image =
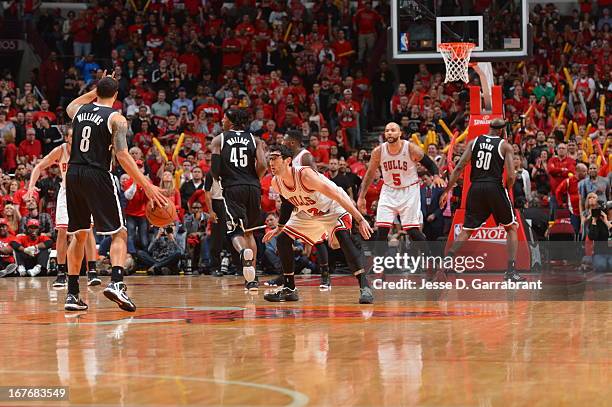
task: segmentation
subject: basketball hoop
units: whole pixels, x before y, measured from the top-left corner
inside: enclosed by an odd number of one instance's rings
[[[475,47],[475,43],[461,42],[456,43],[443,43],[439,44],[438,48],[444,59],[446,67],[446,74],[445,83],[461,80],[465,83],[469,83],[469,78],[468,73],[469,63],[472,51]]]

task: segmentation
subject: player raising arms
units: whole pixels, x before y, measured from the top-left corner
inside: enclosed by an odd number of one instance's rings
[[[227,232],[235,249],[240,255],[245,281],[245,290],[258,290],[258,284],[256,278],[255,262],[257,257],[257,246],[253,234],[253,228],[260,226],[261,218],[261,188],[260,179],[266,171],[265,152],[265,146],[261,139],[255,137],[246,129],[249,119],[248,112],[243,109],[229,109],[222,118],[224,132],[214,138],[211,143],[211,171],[214,178],[218,180],[221,186],[227,221]]]
[[[372,230],[345,192],[331,181],[309,167],[292,166],[293,153],[287,146],[272,146],[269,155],[270,168],[274,177],[271,184],[280,194],[282,203],[280,213],[279,226],[264,236],[264,243],[277,236],[277,250],[282,263],[284,286],[277,291],[264,295],[265,300],[273,302],[294,301],[299,300],[294,278],[294,260],[292,244],[294,239],[300,239],[313,246],[327,237],[331,248],[341,248],[345,256],[349,268],[358,280],[360,291],[359,303],[370,304],[375,300],[367,279],[360,253],[351,238],[350,233],[353,218],[358,224],[360,233],[365,240],[370,238]]]
[[[373,149],[367,171],[362,182],[358,199],[358,207],[362,213],[366,213],[366,193],[373,180],[376,170],[380,167],[384,184],[382,188],[378,202],[376,217],[376,225],[378,229],[377,237],[378,241],[386,242],[391,228],[395,220],[399,216],[402,228],[412,241],[425,241],[426,237],[421,231],[422,219],[420,189],[420,182],[417,171],[417,162],[421,163],[433,177],[433,185],[441,187],[445,186],[444,180],[440,178],[437,166],[421,149],[413,143],[401,139],[401,129],[397,123],[391,122],[386,125],[384,132],[385,143]]]
[[[34,168],[31,175],[28,190],[25,196],[26,200],[33,198],[36,184],[42,171],[53,165],[59,165],[62,180],[57,198],[56,209],[55,224],[57,231],[57,258],[58,272],[57,277],[53,285],[54,288],[62,288],[67,286],[66,271],[66,259],[68,243],[67,237],[68,215],[66,201],[66,189],[65,184],[66,175],[71,148],[72,136],[72,129],[68,128],[65,138],[66,142],[55,148],[38,163]],[[85,249],[88,267],[88,285],[93,286],[101,284],[95,268],[97,255],[96,243],[93,231],[90,232]]]
[[[506,122],[500,118],[496,118],[490,124],[489,134],[482,135],[469,142],[460,160],[450,176],[449,182],[439,201],[441,208],[446,205],[447,197],[461,175],[466,165],[470,162],[471,166],[470,180],[471,184],[467,197],[465,219],[462,230],[447,255],[454,256],[472,234],[476,230],[482,226],[492,213],[496,222],[504,227],[507,233],[508,268],[503,279],[517,282],[526,280],[515,270],[515,260],[518,242],[517,233],[517,223],[507,189],[512,190],[516,177],[513,165],[513,147],[505,141],[506,129]],[[503,184],[503,177],[504,167],[506,171],[506,189]]]
[[[68,215],[68,234],[74,235],[68,249],[68,292],[64,308],[70,311],[85,310],[89,307],[79,297],[79,272],[84,252],[84,246],[91,228],[91,216],[98,234],[111,235],[110,259],[112,267],[111,282],[103,294],[125,311],[135,311],[136,307],[126,293],[127,288],[123,280],[124,269],[127,255],[127,231],[119,199],[118,187],[111,172],[113,154],[129,176],[144,189],[145,195],[157,205],[164,206],[169,204],[161,190],[150,182],[138,168],[127,147],[127,138],[128,126],[126,118],[120,113],[112,108],[118,93],[118,82],[112,77],[104,75],[97,84],[97,88],[75,99],[68,105],[66,112],[72,120],[74,149],[72,147],[66,178],[66,192]]]

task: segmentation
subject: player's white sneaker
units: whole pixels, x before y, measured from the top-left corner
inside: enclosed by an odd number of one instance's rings
[[[21,277],[27,276],[26,275],[26,270],[24,266],[23,265],[19,265],[17,269],[17,271]]]
[[[28,274],[32,277],[34,277],[41,273],[41,267],[40,265],[36,265],[31,269],[27,270],[27,274]]]

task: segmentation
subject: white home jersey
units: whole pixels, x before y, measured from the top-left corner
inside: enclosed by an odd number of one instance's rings
[[[303,172],[311,167],[296,166],[289,169],[292,173],[294,188],[288,188],[279,177],[275,177],[276,183],[280,189],[279,193],[295,207],[297,211],[305,212],[311,216],[320,216],[328,213],[337,207],[341,207],[340,204],[332,200],[323,194],[317,191],[312,191],[304,187],[301,178]],[[339,191],[344,194],[346,194],[343,190],[331,181],[319,173],[314,172],[320,179]]]
[[[68,163],[70,156],[70,154],[67,149],[67,143],[65,143],[60,146],[62,151],[61,155],[58,161],[59,166],[62,179],[61,188],[65,188],[66,173],[68,168]]]
[[[303,166],[302,159],[305,155],[310,154],[310,153],[307,149],[303,149],[295,155],[292,160],[292,166]]]
[[[381,145],[381,150],[380,167],[383,181],[385,186],[396,189],[408,187],[418,182],[417,165],[411,158],[409,150],[409,142],[404,140],[397,141],[402,143],[402,147],[398,154],[390,154],[387,141]]]

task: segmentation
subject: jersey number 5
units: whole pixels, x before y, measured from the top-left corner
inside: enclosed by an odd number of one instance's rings
[[[81,142],[79,147],[81,152],[85,152],[84,153],[89,151],[90,142],[91,130],[92,130],[90,126],[85,126],[82,130],[81,136],[82,136]]]
[[[230,162],[231,162],[237,167],[243,167],[243,168],[247,166],[248,160],[246,153],[247,147],[239,147],[236,149],[232,149],[230,155]]]
[[[397,173],[393,173],[392,176],[393,181],[393,185],[398,186],[402,185],[401,184],[401,175]]]
[[[491,152],[485,152],[481,150],[477,154],[477,158],[476,167],[480,169],[487,170],[491,167],[490,166],[492,156]]]

